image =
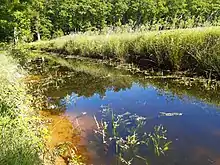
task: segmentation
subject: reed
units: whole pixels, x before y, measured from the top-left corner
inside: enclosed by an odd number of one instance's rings
[[[122,63],[131,63],[141,68],[145,69],[177,71],[188,71],[192,73],[196,73],[198,75],[202,75],[208,78],[211,76],[216,78],[220,78],[220,27],[216,26],[217,27],[209,27],[185,29],[181,29],[157,31],[131,32],[132,33],[124,32],[120,32],[101,35],[93,34],[90,33],[69,35],[64,37],[49,41],[44,41],[32,43],[27,46],[31,49],[58,53],[64,55],[68,55],[111,60],[119,61]]]

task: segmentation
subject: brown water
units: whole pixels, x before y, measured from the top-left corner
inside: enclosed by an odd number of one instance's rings
[[[83,158],[83,162],[87,163],[85,164],[90,164],[89,155],[86,145],[85,140],[83,140],[82,134],[81,134],[76,126],[68,117],[61,113],[58,114],[47,110],[42,110],[41,112],[40,110],[40,115],[47,123],[49,134],[47,142],[47,146],[50,150],[51,151],[55,151],[58,146],[67,143],[69,148],[65,152],[67,153],[61,154],[62,155],[56,157],[55,164],[58,165],[64,165],[69,163],[68,158],[70,155],[70,150],[73,149],[75,154],[78,156],[82,156]]]
[[[63,60],[56,60],[52,59],[44,63],[38,62],[33,65],[31,73],[37,75],[41,76],[40,81],[34,85],[34,89],[40,89],[47,105],[48,109],[54,110],[61,109],[60,115],[48,115],[53,119],[55,123],[59,122],[61,117],[66,118],[58,124],[53,124],[53,139],[50,145],[55,146],[58,142],[68,140],[66,141],[76,140],[75,145],[84,148],[82,152],[88,159],[87,164],[102,165],[115,164],[114,149],[110,149],[106,150],[102,143],[94,143],[94,131],[96,124],[93,118],[95,114],[100,120],[100,106],[107,105],[113,109],[116,114],[122,114],[126,112],[149,118],[146,126],[144,126],[144,131],[148,132],[152,131],[153,126],[161,124],[168,130],[168,137],[172,142],[170,149],[166,154],[159,157],[145,151],[140,152],[141,156],[146,157],[150,165],[212,165],[210,164],[220,165],[220,148],[219,144],[220,138],[220,113],[219,109],[220,97],[220,93],[217,88],[211,90],[207,88],[207,84],[204,85],[198,82],[184,81],[168,79],[145,79],[143,75],[132,75],[125,71],[121,71],[107,66],[89,62],[71,60],[64,63]],[[68,130],[72,130],[72,128],[76,128],[80,130],[80,136],[77,141],[75,137],[71,138]],[[183,114],[180,116],[171,116],[161,115],[161,112]],[[138,165],[145,164],[144,162],[134,161],[130,164]],[[65,121],[72,121],[66,123]]]

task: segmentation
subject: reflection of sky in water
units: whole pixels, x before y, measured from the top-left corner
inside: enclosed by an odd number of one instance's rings
[[[162,124],[169,130],[169,136],[173,142],[172,148],[169,156],[172,158],[166,161],[173,165],[176,163],[182,165],[186,164],[193,165],[206,165],[208,160],[198,163],[198,160],[194,161],[192,156],[196,155],[196,148],[201,147],[211,151],[213,154],[204,156],[214,160],[220,156],[220,148],[218,144],[220,138],[219,134],[214,132],[220,132],[220,114],[215,106],[210,106],[197,100],[186,97],[180,98],[169,93],[164,93],[151,86],[144,88],[134,83],[131,89],[123,90],[116,92],[112,89],[107,90],[104,97],[97,94],[95,94],[91,97],[77,97],[77,94],[73,93],[68,98],[61,100],[66,106],[66,114],[87,112],[87,114],[92,115],[100,111],[100,107],[103,105],[110,105],[111,108],[118,113],[122,113],[128,111],[142,116],[153,117],[150,121],[149,125]],[[176,112],[183,113],[183,116],[165,117],[158,117],[159,112]],[[163,158],[162,160],[166,162]]]
[[[80,112],[85,111],[89,113],[93,113],[99,110],[101,105],[110,105],[114,110],[119,111],[128,111],[132,113],[136,113],[143,116],[157,116],[159,112],[180,112],[185,114],[183,115],[196,115],[205,116],[211,113],[218,114],[215,110],[215,107],[209,106],[196,100],[191,100],[186,97],[181,98],[174,96],[170,93],[163,93],[152,86],[146,88],[142,87],[137,84],[133,84],[132,89],[122,90],[115,92],[111,89],[107,90],[104,97],[100,96],[99,94],[95,94],[91,97],[85,98],[87,97],[77,97],[77,94],[73,93],[67,100],[66,108],[67,112]],[[65,99],[61,100],[64,101]]]

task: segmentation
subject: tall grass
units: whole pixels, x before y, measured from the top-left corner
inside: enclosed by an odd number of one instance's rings
[[[4,55],[0,53],[0,149],[0,164],[9,165],[34,165],[43,164],[43,160],[41,157],[44,148],[43,137],[43,129],[42,125],[37,117],[33,117],[33,111],[30,105],[31,98],[26,92],[26,88],[24,84],[20,80],[24,74],[19,67],[15,64],[11,58]]]
[[[103,59],[111,59],[123,62],[136,64],[138,66],[145,69],[180,71],[187,71],[208,77],[211,75],[216,77],[220,77],[220,27],[210,27],[186,29],[167,30],[159,31],[131,32],[133,33],[124,32],[99,35],[95,35],[86,33],[84,34],[75,34],[56,39],[55,40],[32,43],[28,46],[32,49],[39,49],[45,51],[78,56]]]

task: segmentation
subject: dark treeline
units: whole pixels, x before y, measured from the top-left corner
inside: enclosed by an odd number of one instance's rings
[[[219,24],[220,16],[220,0],[0,0],[0,41],[10,41],[14,40],[16,41],[20,40],[29,42],[31,41],[43,39],[49,39],[75,32],[91,30],[100,30],[107,26],[111,26],[114,27],[124,25],[129,25],[133,28],[137,28],[141,25],[147,26],[149,30],[154,25],[159,25],[159,29],[163,29],[164,27],[171,28],[181,28],[199,26],[205,25],[207,23],[214,25]]]

